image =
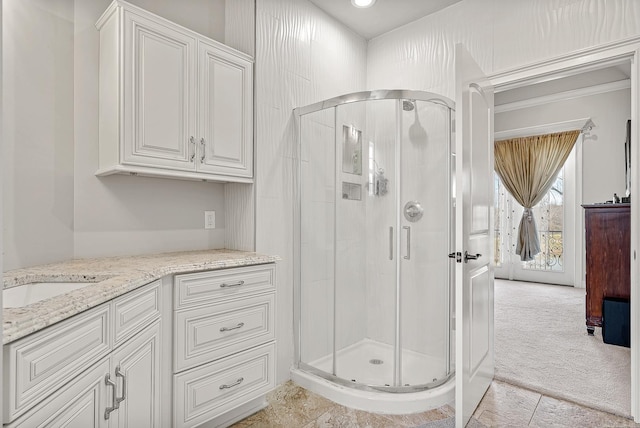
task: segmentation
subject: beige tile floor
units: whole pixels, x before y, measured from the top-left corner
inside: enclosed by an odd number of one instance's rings
[[[300,387],[288,381],[268,395],[268,407],[244,420],[235,424],[232,428],[300,427],[304,428],[319,427],[372,427],[403,427],[444,428],[453,427],[452,420],[455,411],[448,405],[424,413],[408,415],[383,415],[350,409],[332,402]],[[611,428],[640,426],[628,419],[591,409],[568,402],[559,400],[501,382],[494,381],[468,424],[468,428],[501,427],[550,427]]]

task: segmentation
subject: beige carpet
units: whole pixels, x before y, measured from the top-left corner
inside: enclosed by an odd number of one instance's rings
[[[601,329],[596,328],[595,336],[588,336],[585,324],[585,290],[577,288],[512,281],[495,280],[495,345],[496,363],[495,378],[552,396],[623,416],[630,416],[630,349],[602,343]]]

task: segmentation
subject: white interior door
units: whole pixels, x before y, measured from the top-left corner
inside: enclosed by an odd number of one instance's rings
[[[494,105],[493,88],[480,68],[462,45],[457,44],[455,57],[456,79],[456,261],[456,400],[456,427],[464,427],[470,418],[491,383],[494,373],[494,315],[493,311],[494,291],[493,267],[491,262],[493,253],[493,109]]]

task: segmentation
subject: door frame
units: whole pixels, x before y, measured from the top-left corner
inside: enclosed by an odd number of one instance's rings
[[[629,61],[631,65],[631,117],[636,118],[640,117],[640,36],[634,37],[579,50],[538,62],[528,64],[488,75],[497,92],[574,75],[583,72]],[[631,199],[631,252],[632,256],[630,273],[631,285],[631,296],[630,300],[631,312],[631,413],[635,422],[640,422],[640,286],[636,283],[640,277],[640,263],[637,259],[636,254],[640,245],[640,206],[636,199]],[[631,143],[632,149],[631,189],[640,189],[640,168],[633,166],[640,165],[640,146],[639,141],[640,121],[636,120],[632,122]]]

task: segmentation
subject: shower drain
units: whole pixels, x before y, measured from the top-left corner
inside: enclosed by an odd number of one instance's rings
[[[380,359],[373,359],[369,360],[369,364],[380,365],[384,363],[384,361]]]

